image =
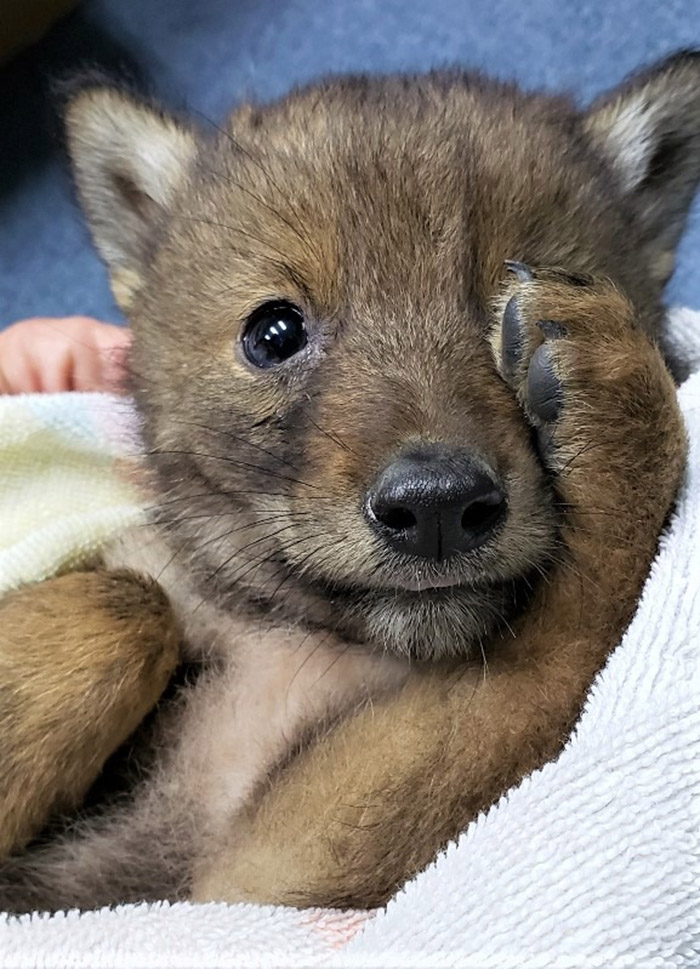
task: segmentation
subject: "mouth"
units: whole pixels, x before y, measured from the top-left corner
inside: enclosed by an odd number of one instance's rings
[[[451,576],[431,576],[427,574],[423,575],[419,574],[413,578],[407,578],[394,587],[399,591],[414,592],[418,593],[431,590],[455,588],[463,586],[466,584],[461,577]]]
[[[507,575],[484,556],[479,556],[479,561],[466,563],[458,556],[439,563],[426,560],[383,562],[371,569],[364,575],[336,578],[326,575],[314,574],[309,570],[295,576],[307,588],[315,590],[328,599],[364,596],[391,596],[397,604],[401,602],[438,601],[447,601],[451,596],[480,595],[518,580],[521,573]],[[285,562],[286,567],[292,572],[296,571],[291,563]]]
[[[473,558],[465,560],[462,556],[452,556],[442,561],[401,559],[383,563],[364,579],[358,577],[357,585],[372,591],[400,596],[404,593],[410,597],[443,593],[442,595],[457,594],[466,590],[479,590],[500,584],[504,577],[498,567],[498,561],[494,562],[486,549],[486,554],[477,553]]]
[[[530,573],[506,578],[482,573],[476,581],[456,570],[440,572],[428,566],[414,567],[410,573],[397,568],[392,575],[383,575],[384,582],[342,581],[295,572],[296,588],[308,595],[303,615],[306,622],[313,621],[309,601],[314,601],[321,610],[318,614],[325,625],[331,624],[344,638],[397,655],[423,661],[441,659],[468,658],[480,654],[496,629],[509,628],[508,620],[521,611],[531,596],[538,577]]]
[[[304,576],[304,583],[315,588],[329,598],[376,597],[390,597],[398,606],[402,603],[418,602],[422,600],[434,602],[447,601],[454,596],[477,596],[513,583],[517,578],[505,580],[498,578],[483,577],[480,581],[474,581],[462,574],[456,572],[441,574],[428,568],[415,570],[411,575],[400,572],[379,582],[375,581],[367,583],[359,579],[355,582],[340,582],[319,577]]]
[[[528,577],[475,584],[450,576],[425,576],[403,581],[401,586],[387,587],[316,585],[316,590],[326,597],[332,607],[338,629],[349,638],[378,647],[387,652],[421,661],[461,658],[466,659],[479,655],[496,630],[507,627],[508,620],[521,611],[531,594],[533,587]]]

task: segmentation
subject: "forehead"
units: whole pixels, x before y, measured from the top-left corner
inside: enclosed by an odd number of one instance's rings
[[[198,189],[187,198],[193,234],[207,237],[209,257],[214,255],[213,236],[229,263],[226,272],[246,284],[253,300],[258,289],[288,283],[306,289],[328,311],[375,301],[470,300],[482,304],[492,293],[506,257],[595,269],[591,262],[615,233],[614,216],[598,164],[579,133],[577,112],[562,99],[527,96],[510,87],[456,74],[417,78],[347,79],[300,91],[269,107],[243,107],[231,118],[228,129],[201,154]]]

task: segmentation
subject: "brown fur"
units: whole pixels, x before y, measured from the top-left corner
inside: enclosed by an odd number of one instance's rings
[[[67,575],[7,595],[0,604],[0,775],[2,782],[0,789],[0,857],[25,846],[56,810],[78,807],[111,753],[134,731],[162,693],[177,663],[178,639],[165,598],[159,589],[132,576],[116,573],[86,572]]]
[[[631,618],[665,514],[681,475],[685,438],[672,384],[657,350],[630,328],[630,306],[606,285],[597,294],[544,283],[527,296],[530,319],[566,320],[574,338],[560,351],[559,364],[570,376],[566,414],[554,432],[558,491],[569,512],[561,533],[565,558],[537,594],[528,611],[497,644],[486,667],[418,678],[396,698],[375,706],[336,729],[272,782],[257,804],[233,826],[227,848],[200,862],[193,898],[309,905],[374,907],[383,904],[406,879],[425,867],[442,847],[516,782],[557,754],[569,734],[591,682]]]
[[[246,899],[304,904],[378,904],[503,791],[559,751],[592,680],[631,616],[681,475],[685,443],[671,379],[658,349],[662,288],[700,171],[700,67],[694,55],[681,55],[641,75],[585,113],[563,98],[535,96],[470,75],[339,79],[297,91],[270,107],[243,106],[209,138],[116,92],[87,87],[68,107],[68,132],[79,192],[135,334],[130,381],[142,416],[153,495],[151,525],[107,553],[108,566],[159,580],[186,652],[204,671],[159,711],[150,742],[140,737],[134,756],[150,764],[128,803],[0,866],[0,903],[18,909],[166,897]],[[502,530],[476,552],[432,564],[392,552],[372,533],[362,512],[365,493],[382,467],[416,441],[465,447],[495,470],[507,493],[508,515]],[[244,358],[239,341],[251,310],[273,297],[291,300],[305,311],[308,349],[276,371],[255,371]],[[566,404],[557,425],[541,428],[528,396],[527,361],[541,339],[542,318],[566,326],[552,348]],[[528,323],[524,362],[514,377],[499,371],[499,329],[504,301],[516,292]],[[517,258],[538,267],[534,282],[508,280],[502,261]],[[47,705],[40,690],[24,701],[19,720]],[[77,742],[91,711],[81,707],[70,722]],[[27,613],[21,619],[40,645],[48,635]],[[61,802],[48,791],[35,818]],[[79,802],[85,785],[75,783],[68,800]],[[544,266],[577,271],[576,281]],[[89,651],[103,648],[90,633]]]

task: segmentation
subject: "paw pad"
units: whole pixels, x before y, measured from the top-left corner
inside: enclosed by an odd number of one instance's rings
[[[549,423],[556,421],[559,417],[564,403],[564,395],[562,382],[557,374],[551,347],[546,343],[536,349],[531,359],[527,374],[526,393],[528,407],[532,415],[540,422]]]
[[[501,319],[500,340],[494,341],[500,373],[519,397],[531,422],[540,429],[556,423],[560,418],[565,405],[565,392],[560,358],[570,340],[570,324],[551,316],[551,307],[560,306],[562,295],[570,287],[577,288],[594,286],[593,278],[580,273],[569,273],[554,269],[534,269],[522,262],[509,261],[505,264],[514,278],[510,288],[512,293],[505,306]],[[552,303],[553,292],[558,299]],[[548,440],[552,435],[543,435]]]

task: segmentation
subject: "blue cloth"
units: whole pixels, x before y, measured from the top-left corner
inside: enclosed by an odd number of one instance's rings
[[[418,70],[458,63],[536,87],[569,89],[586,100],[636,67],[680,47],[700,46],[699,0],[581,0],[569,3],[558,0],[324,0],[87,0],[37,45],[0,71],[0,327],[23,316],[86,313],[114,321],[120,318],[109,291],[105,272],[94,252],[70,188],[55,122],[49,80],[79,66],[124,67],[170,104],[196,109],[219,121],[236,99],[249,95],[271,99],[292,85],[324,73],[357,70]],[[669,293],[669,300],[700,308],[700,205],[695,206]]]

